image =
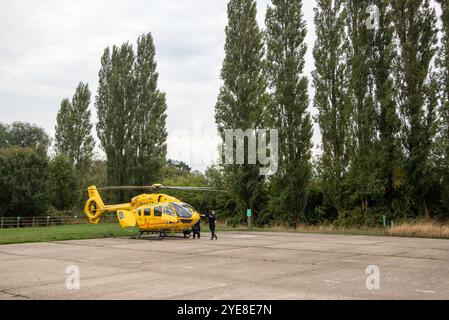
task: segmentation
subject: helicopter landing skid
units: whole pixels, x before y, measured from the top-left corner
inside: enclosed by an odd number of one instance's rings
[[[183,233],[183,236],[168,235],[164,232],[160,232],[157,238],[146,238],[142,235],[146,233],[147,235],[151,233],[153,234],[157,233],[156,234],[159,232],[150,232],[142,231],[140,233],[134,237],[137,240],[158,240],[158,241],[162,240],[166,238],[173,238],[182,239],[186,239],[191,237],[191,234],[189,234]]]

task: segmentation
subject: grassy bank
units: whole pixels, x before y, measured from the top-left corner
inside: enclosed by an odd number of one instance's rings
[[[269,231],[288,232],[311,233],[334,234],[360,235],[377,236],[407,237],[418,238],[426,238],[449,239],[449,225],[434,222],[424,221],[418,221],[416,222],[402,223],[390,228],[349,227],[342,227],[330,225],[314,226],[300,226],[295,229],[283,226],[276,226],[268,228],[256,228],[248,229],[248,226],[227,227],[223,225],[218,226],[218,230],[225,231]]]
[[[433,222],[417,222],[413,223],[404,223],[389,229],[387,233],[389,236],[406,237],[433,238],[449,239],[449,225],[445,224],[441,224]]]
[[[365,228],[361,227],[359,228],[339,227],[330,225],[322,226],[300,226],[296,228],[291,228],[284,226],[277,226],[261,228],[252,228],[250,229],[246,226],[239,226],[233,227],[221,225],[217,226],[218,231],[254,231],[265,232],[287,232],[310,233],[337,234],[358,235],[380,236],[384,236],[386,233],[385,229],[381,228]]]
[[[127,230],[123,229],[116,223],[111,223],[109,224],[92,225],[88,224],[70,225],[49,227],[25,228],[15,229],[17,228],[1,229],[0,232],[0,244],[24,243],[33,242],[41,242],[63,240],[88,239],[97,238],[128,236],[137,234],[136,230]]]

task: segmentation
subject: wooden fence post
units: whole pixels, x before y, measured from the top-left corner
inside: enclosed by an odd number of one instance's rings
[[[1,229],[3,229],[4,219],[3,215],[1,218]]]
[[[49,221],[50,217],[48,215],[47,217],[47,228],[49,225]]]
[[[35,217],[33,217],[32,222],[32,227],[36,226],[35,225]]]
[[[17,217],[17,226],[15,227],[19,228],[20,226],[20,217]]]

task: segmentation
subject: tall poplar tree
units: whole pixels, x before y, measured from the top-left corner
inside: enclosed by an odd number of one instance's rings
[[[353,110],[351,114],[351,134],[352,138],[351,149],[350,175],[351,181],[351,189],[361,203],[362,211],[366,214],[368,210],[368,201],[379,192],[378,188],[379,186],[375,160],[376,149],[376,117],[373,100],[373,79],[370,74],[371,54],[371,49],[370,42],[372,33],[366,24],[366,9],[371,2],[367,0],[347,0],[347,24],[349,44],[349,54],[350,76],[349,90],[351,103]]]
[[[77,87],[74,95],[71,101],[67,99],[62,100],[60,109],[57,116],[57,120],[55,138],[55,145],[57,153],[65,156],[71,164],[75,166],[79,178],[81,183],[92,161],[95,144],[92,134],[91,112],[90,111],[91,93],[87,84],[80,83]]]
[[[97,131],[102,147],[105,152],[107,159],[107,164],[108,182],[112,185],[128,185],[132,183],[132,173],[130,169],[133,161],[132,128],[136,103],[135,90],[135,81],[133,69],[135,59],[135,55],[132,46],[125,42],[121,47],[114,46],[111,53],[109,48],[105,49],[104,53],[101,60],[101,68],[99,74],[99,82],[98,93],[96,99],[97,117],[98,115]],[[121,189],[117,193],[117,200],[121,201],[125,201],[125,194]]]
[[[438,141],[439,163],[439,176],[442,177],[442,187],[443,191],[442,202],[446,209],[449,209],[449,180],[448,176],[449,168],[449,2],[444,0],[437,0],[441,7],[441,21],[442,29],[441,48],[439,54],[438,65],[440,72],[439,80],[441,84],[440,87],[440,100]]]
[[[400,140],[399,141],[400,122],[396,106],[395,95],[393,88],[394,79],[393,74],[393,67],[396,56],[396,48],[394,40],[394,33],[393,18],[390,0],[374,0],[373,4],[379,8],[379,23],[378,27],[371,30],[373,34],[371,38],[371,61],[370,66],[375,88],[374,97],[374,104],[376,112],[376,123],[378,134],[378,138],[375,158],[378,164],[378,177],[382,183],[383,201],[389,212],[392,213],[395,200],[397,196],[395,191],[401,186],[401,160],[402,156]]]
[[[158,89],[158,79],[157,64],[155,60],[155,48],[151,33],[139,37],[137,47],[137,53],[135,66],[136,88],[136,107],[134,111],[133,129],[134,169],[134,177],[136,185],[148,185],[156,182],[160,177],[160,173],[162,168],[165,163],[167,150],[166,141],[167,137],[166,126],[166,110],[167,108],[165,94]]]
[[[312,136],[312,123],[310,115],[307,109],[309,104],[308,87],[308,79],[304,73],[305,59],[307,48],[305,41],[307,30],[303,14],[303,5],[302,0],[272,0],[273,7],[268,7],[266,15],[267,69],[269,84],[271,91],[271,98],[268,116],[270,126],[279,129],[279,170],[272,180],[273,185],[270,197],[270,208],[283,215],[284,221],[291,223],[297,222],[304,217],[304,209],[307,202],[309,185],[312,174],[311,162]]]
[[[221,72],[222,85],[215,108],[215,117],[218,129],[224,140],[224,129],[240,129],[244,131],[248,129],[261,129],[267,100],[266,93],[266,78],[264,74],[264,57],[263,36],[257,24],[256,17],[256,2],[252,0],[230,0],[228,4],[228,24],[226,28],[225,56]],[[240,214],[243,218],[245,209],[252,208],[257,215],[264,208],[264,177],[259,175],[259,166],[248,164],[248,159],[245,155],[245,164],[239,165],[238,164],[225,166],[225,174]]]
[[[429,0],[412,0],[406,1],[395,0],[391,1],[394,18],[395,31],[400,51],[396,73],[398,93],[398,103],[402,120],[402,136],[407,159],[407,183],[419,213],[429,216],[426,198],[431,184],[429,180],[430,172],[429,156],[435,133],[435,125],[437,101],[437,84],[432,72],[432,63],[436,52],[437,36],[437,19],[435,9],[430,4]]]
[[[348,70],[347,64],[348,58],[348,50],[347,35],[345,31],[346,15],[343,0],[318,0],[315,10],[316,41],[313,53],[316,67],[313,73],[313,84],[315,89],[314,106],[318,111],[316,119],[319,125],[322,136],[322,154],[320,160],[320,175],[323,182],[323,190],[325,197],[325,204],[333,207],[338,210],[342,209],[343,191],[344,193],[343,182],[347,175],[349,156],[348,147],[350,135],[349,129],[351,108],[348,98],[349,97]]]
[[[87,84],[80,83],[77,88],[72,100],[72,111],[71,115],[73,122],[73,135],[72,140],[74,145],[73,156],[75,167],[78,171],[84,175],[87,171],[91,163],[93,156],[93,152],[95,145],[95,143],[91,133],[92,129],[90,106],[91,98],[91,93]]]
[[[446,126],[448,140],[449,142],[449,2],[444,0],[437,0],[441,7],[442,12],[441,16],[442,28],[441,51],[440,53],[439,66],[441,69],[442,97],[442,100],[444,108],[444,114]],[[449,149],[447,154],[449,157]]]
[[[2,148],[6,148],[8,145],[8,127],[4,124],[0,122],[0,149]]]
[[[72,147],[71,134],[73,124],[70,116],[72,105],[70,99],[66,98],[61,101],[60,108],[57,114],[56,124],[55,131],[55,145],[56,153],[65,155],[67,159]],[[73,165],[73,161],[71,164]]]

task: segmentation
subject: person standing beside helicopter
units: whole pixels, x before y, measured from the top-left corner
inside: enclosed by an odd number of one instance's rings
[[[200,218],[197,223],[193,226],[193,239],[195,239],[197,235],[199,240],[200,239],[201,225],[200,227],[201,221],[201,215]]]
[[[212,240],[215,238],[217,241],[218,239],[215,233],[216,225],[216,221],[215,212],[213,209],[210,214],[207,215],[209,222],[209,226],[211,233],[211,240]]]

